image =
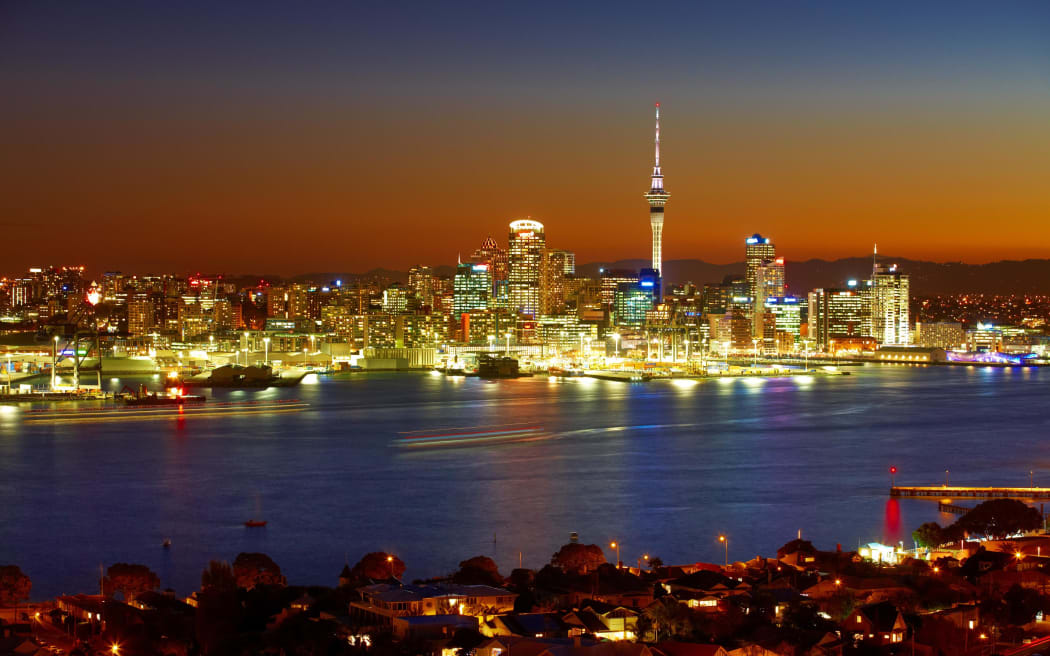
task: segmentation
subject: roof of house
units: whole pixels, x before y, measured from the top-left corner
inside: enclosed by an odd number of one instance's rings
[[[686,643],[682,642],[667,641],[654,644],[652,648],[654,654],[661,656],[716,656],[726,653],[723,647],[713,644]]]
[[[872,623],[874,630],[884,632],[892,630],[900,614],[899,609],[891,602],[886,601],[877,603],[865,605],[857,610],[869,619]]]
[[[406,602],[417,601],[429,598],[450,597],[475,597],[516,596],[516,594],[504,589],[483,585],[440,584],[434,585],[394,585],[386,583],[381,583],[361,587],[358,591],[385,602]]]

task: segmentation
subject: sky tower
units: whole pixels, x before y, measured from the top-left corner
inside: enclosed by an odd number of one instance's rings
[[[652,268],[662,275],[662,234],[664,206],[669,197],[663,186],[663,177],[660,165],[660,142],[659,103],[655,104],[655,161],[651,178],[651,188],[645,195],[650,207],[650,219],[652,234]]]

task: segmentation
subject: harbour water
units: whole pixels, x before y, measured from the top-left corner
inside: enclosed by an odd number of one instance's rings
[[[479,554],[493,555],[503,571],[543,565],[573,530],[587,543],[621,542],[621,558],[631,565],[645,552],[669,562],[722,561],[719,533],[728,535],[730,560],[769,555],[799,532],[822,548],[854,548],[863,541],[910,542],[911,531],[925,520],[953,521],[938,514],[936,500],[889,499],[889,466],[896,465],[900,484],[939,484],[948,475],[952,483],[1021,486],[1050,484],[1050,449],[1047,442],[1050,369],[872,366],[854,368],[851,376],[630,383],[541,377],[495,381],[400,373],[308,378],[296,389],[214,390],[215,401],[299,399],[309,405],[298,412],[205,415],[166,419],[63,423],[27,420],[28,407],[0,406],[0,564],[17,563],[33,578],[33,599],[94,589],[100,564],[134,562],[148,565],[181,595],[196,589],[208,559],[232,559],[241,551],[264,551],[276,560],[292,583],[334,585],[342,565],[373,549],[395,552],[407,563],[409,579],[453,571],[460,560]],[[506,430],[525,425],[539,428],[546,439],[404,449],[396,446],[406,435],[437,431]],[[247,529],[243,521],[261,513],[267,527]],[[114,390],[134,380],[110,380]]]

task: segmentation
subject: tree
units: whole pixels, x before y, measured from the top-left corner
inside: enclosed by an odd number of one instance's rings
[[[107,569],[107,588],[122,593],[126,602],[130,602],[141,593],[157,589],[160,584],[160,578],[145,565],[122,563],[115,563]]]
[[[923,524],[911,534],[913,539],[920,547],[934,548],[939,546],[945,542],[944,537],[944,531],[938,523],[934,522],[928,522]]]
[[[1013,499],[995,499],[981,503],[961,517],[953,526],[970,533],[998,538],[1039,528],[1042,524],[1042,518],[1038,510],[1020,501]]]
[[[497,564],[490,558],[483,556],[477,556],[459,563],[459,570],[452,576],[453,582],[470,585],[486,585],[499,586],[503,584],[503,578],[499,573]]]
[[[587,545],[576,543],[570,543],[561,547],[559,551],[552,556],[551,564],[566,573],[579,573],[584,574],[607,562],[605,556],[601,548],[595,544]]]
[[[651,557],[649,561],[650,568],[654,570],[662,568],[665,565],[662,559],[658,557]]]
[[[405,564],[396,556],[382,552],[372,552],[365,555],[352,569],[353,578],[357,581],[361,581],[365,579],[377,579],[400,578],[406,569]]]
[[[0,605],[12,605],[28,599],[31,591],[31,579],[23,573],[17,565],[8,565],[0,567]]]
[[[212,560],[209,564],[208,568],[202,572],[202,581],[201,585],[202,591],[231,591],[236,590],[237,586],[236,580],[229,562]]]
[[[262,553],[239,553],[233,564],[233,574],[238,588],[251,589],[259,585],[267,585],[286,586],[286,579],[282,574],[279,566],[268,556]]]
[[[662,639],[671,639],[688,635],[692,630],[691,614],[688,608],[672,597],[668,596],[656,600],[646,608],[643,614],[647,621],[651,625],[654,636],[654,642],[658,642]]]

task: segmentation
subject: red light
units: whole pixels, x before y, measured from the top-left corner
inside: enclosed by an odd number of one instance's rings
[[[891,474],[895,474],[897,473],[897,469],[895,466],[891,466],[890,471]]]
[[[656,105],[654,106],[659,107],[660,105],[660,103],[658,102],[654,104]]]

